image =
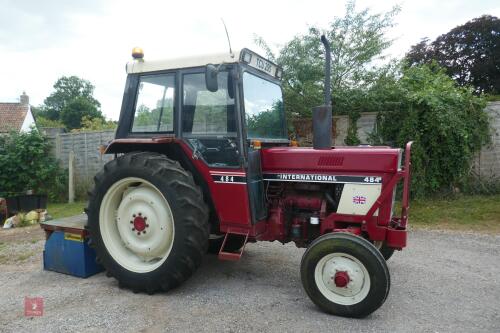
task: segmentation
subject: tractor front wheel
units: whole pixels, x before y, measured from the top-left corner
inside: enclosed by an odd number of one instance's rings
[[[387,261],[391,258],[395,251],[395,249],[388,246],[387,245],[385,241],[372,241],[371,243],[378,249],[386,261]]]
[[[390,259],[394,253],[395,251],[395,249],[387,246],[385,242],[384,242],[379,250],[383,256],[386,261]]]
[[[191,276],[199,265],[208,245],[209,228],[208,221],[208,210],[203,200],[202,192],[193,181],[193,177],[176,162],[161,154],[148,152],[128,153],[106,164],[103,171],[95,176],[95,188],[91,191],[87,211],[91,245],[95,249],[98,260],[107,271],[108,276],[113,276],[118,280],[121,287],[129,288],[136,292],[152,293],[158,290],[168,290],[177,286]]]
[[[390,277],[386,263],[380,252],[368,241],[360,237],[346,233],[330,233],[317,238],[308,248],[304,254],[301,263],[301,278],[305,291],[314,303],[324,311],[336,315],[350,317],[364,317],[376,310],[383,304],[388,294],[390,286]]]

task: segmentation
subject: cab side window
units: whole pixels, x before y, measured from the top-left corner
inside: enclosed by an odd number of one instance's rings
[[[228,82],[228,72],[222,72],[218,74],[219,88],[217,92],[211,92],[206,89],[204,73],[188,74],[184,74],[183,106],[183,132],[185,136],[193,135],[198,136],[203,135],[207,136],[216,135],[222,135],[232,137],[236,137],[235,114],[235,105],[234,98],[229,97],[227,84]]]

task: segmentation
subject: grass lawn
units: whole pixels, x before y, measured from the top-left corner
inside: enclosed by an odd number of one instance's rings
[[[439,229],[450,229],[500,233],[500,195],[492,196],[464,196],[448,200],[412,200],[410,203],[410,215],[409,224],[412,226]],[[48,209],[49,214],[56,218],[66,217],[81,214],[87,202],[76,202],[72,204],[63,203],[53,204],[49,204]]]
[[[48,213],[55,219],[77,215],[79,215],[83,213],[86,206],[86,202],[75,202],[71,204],[67,203],[49,203],[47,209]]]
[[[447,200],[414,200],[410,202],[409,224],[418,227],[425,227],[441,229],[450,229],[465,230],[500,233],[500,195],[494,195],[490,196],[463,196],[455,199]]]

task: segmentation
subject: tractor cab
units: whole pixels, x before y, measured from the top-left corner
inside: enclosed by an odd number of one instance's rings
[[[280,81],[283,72],[281,68],[248,49],[230,54],[222,54],[170,60],[151,61],[144,60],[140,52],[136,54],[136,59],[127,65],[128,78],[120,120],[116,138],[145,138],[174,137],[188,144],[196,156],[205,162],[210,168],[240,168],[246,165],[248,157],[248,151],[253,139],[261,144],[288,145],[288,139]]]
[[[237,52],[169,60],[145,60],[142,51],[134,53],[134,60],[126,65],[128,75],[116,139],[108,148],[107,153],[121,153],[138,149],[157,149],[176,159],[192,173],[213,208],[211,231],[215,234],[227,231],[230,226],[250,227],[267,216],[264,194],[264,184],[262,176],[260,148],[272,146],[289,146],[281,85],[282,69],[249,49],[243,49]],[[152,145],[167,140],[172,144]]]

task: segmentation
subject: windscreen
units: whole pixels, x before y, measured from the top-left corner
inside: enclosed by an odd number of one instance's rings
[[[287,135],[285,127],[284,111],[281,87],[274,83],[247,72],[244,72],[243,77],[245,116],[247,131],[247,137],[250,139],[287,139]]]

